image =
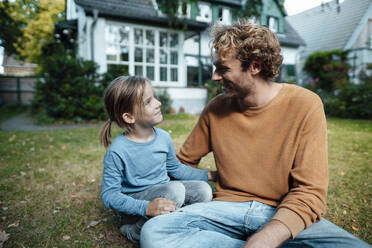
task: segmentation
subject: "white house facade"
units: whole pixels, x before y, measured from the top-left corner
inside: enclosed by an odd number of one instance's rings
[[[179,28],[170,28],[167,17],[159,10],[155,0],[109,0],[105,1],[93,0],[67,0],[66,14],[67,20],[77,20],[77,32],[78,54],[82,58],[95,61],[98,65],[101,73],[114,69],[119,70],[128,75],[140,75],[149,78],[157,91],[166,89],[172,100],[172,106],[177,112],[181,107],[188,113],[196,114],[201,112],[207,102],[207,90],[202,86],[210,77],[212,73],[212,64],[209,43],[209,26],[218,19],[225,24],[229,24],[237,18],[233,16],[233,10],[242,6],[240,0],[198,1],[198,5],[188,4],[185,16],[180,13],[180,17],[185,18],[187,25],[185,29],[182,23]],[[283,13],[280,13],[279,8],[273,1],[265,0],[270,3],[266,11],[280,16],[270,22],[270,17],[263,17],[272,27],[273,31],[278,31],[278,36],[281,42],[284,59],[283,71],[287,71],[286,65],[295,66],[296,52],[303,42],[299,36],[289,27],[290,33],[283,31],[289,23],[284,23]],[[280,19],[283,23],[279,24]]]

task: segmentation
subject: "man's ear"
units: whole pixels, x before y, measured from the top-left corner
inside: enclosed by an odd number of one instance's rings
[[[253,61],[250,66],[250,68],[252,75],[258,75],[260,73],[262,69],[261,62],[255,61]]]
[[[124,113],[122,116],[123,121],[128,124],[133,124],[135,123],[135,119],[133,115],[129,113]]]

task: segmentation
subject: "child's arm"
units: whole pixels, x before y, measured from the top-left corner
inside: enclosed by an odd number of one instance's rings
[[[101,198],[103,203],[107,208],[111,209],[128,214],[137,214],[142,216],[146,216],[147,208],[149,204],[149,201],[143,200],[138,200],[131,197],[123,193],[122,192],[122,184],[124,176],[123,172],[124,170],[123,160],[117,155],[113,152],[108,151],[105,156],[104,161],[104,166],[102,180],[102,187]]]
[[[180,163],[176,156],[176,155],[173,143],[170,137],[169,135],[169,137],[168,144],[169,148],[167,156],[167,170],[169,175],[176,179],[181,180],[197,180],[208,181],[210,176],[208,170],[204,170],[196,168],[191,167]]]

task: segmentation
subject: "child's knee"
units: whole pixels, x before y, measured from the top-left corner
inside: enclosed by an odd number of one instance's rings
[[[163,189],[164,191],[163,193],[164,197],[175,202],[175,203],[178,209],[179,208],[184,204],[185,198],[185,190],[186,192],[184,185],[181,183],[176,181],[172,181],[168,183],[167,183]]]
[[[213,196],[212,190],[210,186],[207,182],[201,181],[199,186],[198,187],[199,202],[207,202],[212,200]]]

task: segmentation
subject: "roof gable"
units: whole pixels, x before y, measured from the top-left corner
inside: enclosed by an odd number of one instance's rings
[[[290,23],[302,37],[305,41],[307,45],[305,53],[305,56],[319,50],[325,51],[327,50],[344,49],[349,39],[352,35],[367,10],[372,3],[372,0],[346,0],[338,6],[335,0],[322,5],[292,16],[288,16],[287,19]]]

